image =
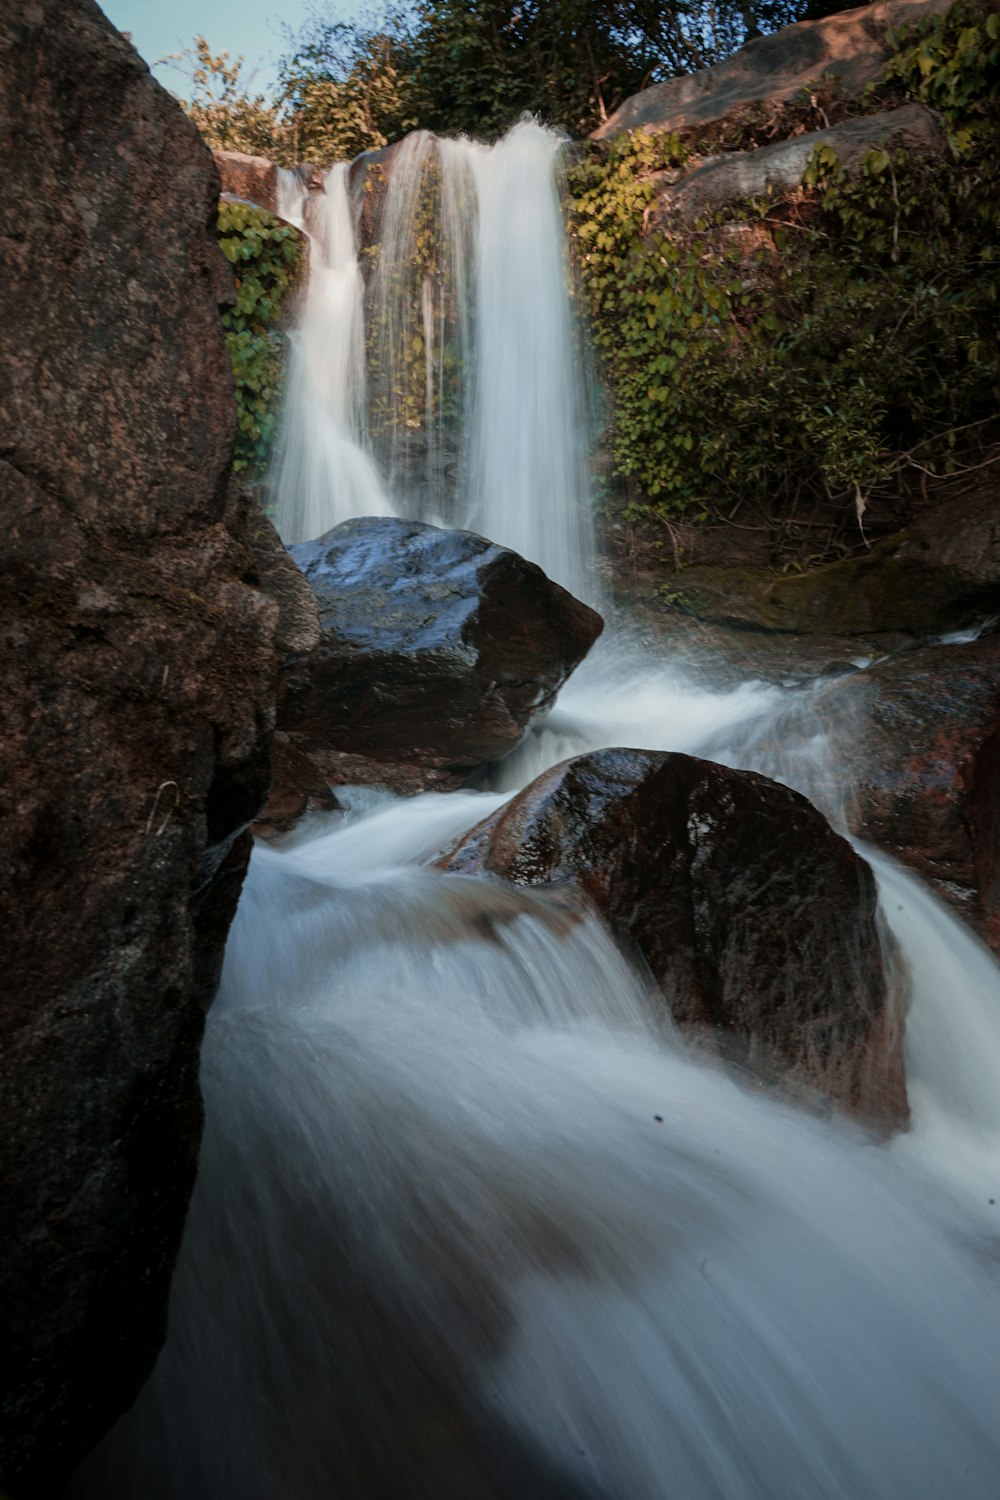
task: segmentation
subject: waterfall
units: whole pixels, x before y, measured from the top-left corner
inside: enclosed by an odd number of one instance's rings
[[[504,1500],[516,1496],[594,1500],[993,1500],[1000,1484],[998,1239],[1000,971],[991,954],[913,878],[870,850],[885,914],[913,979],[906,1048],[913,1127],[886,1144],[842,1123],[820,1121],[734,1079],[681,1041],[650,982],[595,921],[550,894],[439,873],[425,862],[563,756],[614,744],[687,751],[768,774],[803,789],[837,822],[828,767],[850,728],[824,722],[815,687],[712,681],[711,665],[673,662],[617,628],[572,679],[549,718],[495,772],[489,789],[400,799],[366,789],[343,792],[346,812],[254,854],[203,1044],[206,1140],[174,1290],[168,1342],[145,1393],[76,1478],[72,1500],[370,1500]],[[556,137],[525,123],[495,148],[423,138],[409,145],[387,187],[382,260],[366,298],[379,326],[376,382],[409,347],[415,396],[430,445],[375,438],[397,505],[477,524],[587,590],[591,554],[575,349],[557,235]],[[313,367],[343,381],[337,396],[291,381],[287,432],[309,444],[325,420],[370,467],[361,402],[360,298],[342,168],[333,170],[323,224],[310,230],[346,294],[321,293]],[[440,254],[402,313],[391,301],[414,253],[421,187],[432,184]],[[333,525],[332,489],[293,528]],[[468,378],[451,406],[440,395],[459,365]],[[312,339],[312,283],[295,353]],[[371,392],[384,417],[393,382]]]
[[[561,137],[527,120],[491,149],[463,140],[438,142],[425,131],[408,136],[393,153],[378,218],[375,264],[366,300],[363,295],[343,164],[328,174],[323,230],[315,235],[308,290],[293,346],[283,438],[273,484],[278,497],[277,524],[286,542],[315,536],[353,515],[396,512],[475,530],[539,563],[551,577],[584,598],[596,597],[582,374],[569,294],[558,172]],[[367,452],[364,300],[371,352],[375,447],[384,481],[377,479]]]
[[[295,195],[290,173],[282,175],[282,209],[308,234],[309,266],[302,316],[290,342],[284,414],[271,486],[277,497],[276,524],[288,543],[313,538],[338,522],[356,516],[393,513],[369,450],[366,413],[363,289],[347,187],[347,165],[339,164],[325,175],[325,194]]]
[[[479,151],[472,157],[479,212],[476,282],[477,337],[471,425],[467,525],[537,561],[550,576],[583,598],[593,598],[590,496],[586,465],[583,390],[570,315],[563,229],[555,172],[561,142],[557,136],[525,121],[489,152]]]
[[[995,1405],[1000,1347],[992,1236],[939,1185],[851,1130],[830,1126],[747,1090],[685,1050],[604,931],[545,897],[419,868],[428,852],[503,799],[469,793],[396,802],[362,799],[351,819],[280,853],[258,849],[230,942],[221,992],[209,1017],[202,1070],[208,1118],[201,1172],[175,1289],[170,1342],[136,1411],[93,1462],[77,1496],[186,1500],[409,1496],[598,1496],[634,1500],[684,1500],[799,1495],[825,1500],[993,1498],[1000,1461]],[[964,985],[963,954],[939,956],[950,988]]]

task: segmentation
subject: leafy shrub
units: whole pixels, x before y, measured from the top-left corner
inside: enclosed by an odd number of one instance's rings
[[[222,319],[234,376],[238,413],[238,428],[233,467],[252,480],[260,479],[267,465],[274,438],[282,383],[283,339],[281,327],[289,297],[299,278],[302,258],[298,232],[263,209],[249,204],[223,201],[219,203],[217,227],[220,247],[235,271],[236,303],[224,309]]]

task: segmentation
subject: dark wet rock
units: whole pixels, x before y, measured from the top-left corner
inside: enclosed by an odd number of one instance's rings
[[[403,792],[462,785],[481,764],[502,758],[517,746],[527,729],[546,714],[560,688],[602,630],[601,617],[515,553],[475,535],[392,518],[366,518],[343,523],[318,540],[289,549],[318,598],[322,637],[313,652],[293,663],[283,679],[278,722],[283,742],[313,761],[319,786],[361,781]]]
[[[312,814],[326,814],[342,810],[340,803],[328,785],[318,781],[316,767],[306,752],[279,731],[272,740],[272,773],[266,806],[253,825],[254,835],[267,840],[279,839]]]
[[[68,1471],[134,1396],[162,1343],[169,1283],[195,1171],[201,1126],[197,1049],[249,851],[245,829],[266,794],[280,608],[266,595],[271,572],[286,565],[255,508],[226,481],[236,426],[231,377],[217,306],[233,289],[212,231],[219,179],[194,127],[90,0],[32,0],[0,17],[0,143],[3,155],[0,350],[0,484],[6,528],[0,575],[0,776],[7,791],[0,813],[0,878],[4,902],[4,983],[0,1011],[0,1191],[3,1378],[0,1399],[0,1489],[22,1497],[57,1493]],[[308,642],[306,596],[287,643]]]
[[[990,611],[991,605],[1000,612],[1000,518],[998,514],[996,485],[977,487],[974,483],[963,492],[922,511],[911,524],[899,550],[899,559],[914,566],[932,566],[954,580],[956,594],[961,587],[963,594]]]
[[[804,797],[760,776],[674,753],[612,749],[577,757],[550,770],[463,838],[440,862],[450,871],[488,875],[531,886],[570,883],[594,903],[621,942],[639,950],[684,1031],[711,1036],[726,1058],[790,1086],[822,1090],[853,1115],[878,1126],[898,1126],[907,1119],[901,1026],[893,1017],[876,918],[876,892],[871,870]]]
[[[765,629],[823,636],[877,635],[893,631],[927,637],[959,629],[1000,610],[1000,531],[991,502],[973,496],[949,502],[926,513],[907,530],[881,540],[857,556],[798,574],[775,575],[755,567],[692,566],[677,573],[676,606],[697,618],[746,629]]]
[[[892,659],[830,685],[820,696],[816,710],[843,748],[830,773],[832,795],[843,803],[851,831],[892,853],[933,884],[974,924],[996,952],[1000,953],[1000,638],[992,637],[965,644],[933,646]]]
[[[411,137],[404,138],[380,149],[362,152],[351,161],[348,176],[348,188],[360,246],[367,247],[377,242],[388,184],[396,157]]]
[[[656,84],[627,99],[592,135],[597,139],[609,138],[624,129],[672,130],[715,124],[738,116],[749,106],[769,102],[785,104],[810,96],[824,78],[835,80],[842,94],[857,98],[866,84],[879,80],[890,54],[888,32],[895,26],[946,10],[951,0],[879,0],[871,4],[813,21],[804,21],[755,39],[718,66]]]

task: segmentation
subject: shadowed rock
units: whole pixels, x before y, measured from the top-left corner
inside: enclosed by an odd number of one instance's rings
[[[455,872],[490,875],[530,886],[570,882],[595,904],[621,942],[639,949],[683,1030],[712,1037],[724,1056],[787,1085],[822,1090],[853,1115],[878,1126],[899,1126],[907,1119],[901,1026],[892,1012],[876,919],[876,890],[871,870],[804,797],[760,776],[675,753],[612,749],[577,757],[550,770],[463,838],[439,863]]]
[[[829,774],[842,780],[831,791],[843,802],[851,831],[892,853],[938,888],[978,929],[995,950],[1000,953],[1000,638],[992,637],[969,643],[930,647],[895,658],[831,684],[817,700],[817,712],[845,747]]]
[[[231,375],[217,309],[233,287],[211,233],[219,179],[194,127],[90,0],[32,0],[0,16],[0,143],[3,155],[0,350],[0,484],[6,527],[0,582],[0,778],[8,792],[0,809],[0,880],[4,896],[0,1188],[3,1379],[0,1394],[0,1488],[21,1497],[59,1492],[67,1472],[134,1396],[162,1343],[169,1283],[194,1176],[201,1126],[197,1050],[249,851],[245,829],[265,796],[280,610],[264,590],[282,555],[271,527],[226,481],[236,425]],[[298,617],[277,649],[305,648],[311,635],[300,581]]]

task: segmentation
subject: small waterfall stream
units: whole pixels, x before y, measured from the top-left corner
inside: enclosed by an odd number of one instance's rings
[[[347,164],[337,164],[325,176],[326,193],[308,196],[283,172],[282,191],[285,216],[304,230],[309,239],[309,270],[303,314],[290,343],[285,411],[274,475],[278,528],[286,541],[308,540],[329,528],[333,514],[338,521],[357,516],[393,513],[369,449],[366,407],[363,290],[347,188]]]
[[[886,913],[914,977],[907,1046],[913,1129],[885,1145],[842,1123],[820,1121],[734,1080],[681,1042],[653,993],[600,927],[551,896],[439,873],[423,862],[555,760],[607,744],[678,749],[765,771],[824,801],[824,757],[837,752],[837,734],[815,714],[815,693],[750,682],[718,688],[614,631],[566,688],[552,716],[497,770],[491,790],[397,799],[368,790],[350,793],[348,813],[254,856],[204,1043],[206,1130],[202,1166],[175,1286],[168,1343],[146,1392],[76,1480],[75,1500],[325,1500],[573,1497],[600,1500],[993,1500],[1000,1491],[998,1217],[1000,1174],[1000,971],[984,948],[910,876],[872,852]],[[474,296],[444,333],[437,303],[420,304],[431,393],[449,339],[463,338],[475,379],[460,404],[468,517],[593,595],[582,428],[553,182],[557,140],[525,124],[496,149],[442,142],[440,172],[465,216],[451,244],[455,266],[478,244]],[[331,525],[362,499],[327,482],[352,448],[378,509],[389,503],[371,463],[363,419],[327,383],[359,368],[353,247],[327,222],[297,345],[282,473],[287,534]],[[329,214],[342,213],[343,168],[328,177]]]

